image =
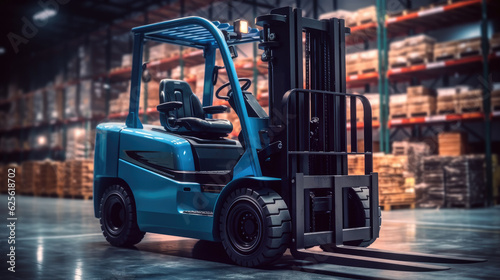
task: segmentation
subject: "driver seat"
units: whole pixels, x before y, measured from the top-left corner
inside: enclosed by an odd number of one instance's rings
[[[159,87],[160,91],[160,105],[156,106],[160,114],[160,121],[163,127],[168,131],[176,133],[201,137],[225,137],[233,130],[233,126],[228,120],[220,119],[209,119],[205,118],[205,114],[212,114],[226,112],[227,106],[212,106],[202,107],[202,106],[197,96],[193,94],[191,88],[187,82],[179,80],[163,79],[160,83]]]

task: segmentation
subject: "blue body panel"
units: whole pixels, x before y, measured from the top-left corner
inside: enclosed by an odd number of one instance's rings
[[[257,132],[268,127],[268,119],[249,118],[246,106],[228,46],[259,41],[259,30],[252,29],[239,40],[234,39],[226,40],[221,30],[232,31],[232,26],[196,17],[188,17],[132,29],[134,40],[129,113],[125,124],[111,123],[100,124],[97,128],[94,179],[94,212],[98,217],[100,196],[107,184],[123,184],[129,187],[135,200],[138,226],[142,231],[181,236],[207,240],[218,240],[218,225],[217,216],[226,196],[234,189],[243,186],[261,187],[280,179],[263,177],[257,154],[257,149],[262,149]],[[193,152],[191,145],[187,140],[174,134],[166,132],[149,125],[143,125],[139,118],[139,106],[141,82],[143,44],[145,40],[152,40],[199,48],[203,49],[206,61],[203,106],[211,106],[213,101],[213,90],[212,79],[216,50],[219,49],[234,95],[235,110],[240,120],[245,146],[245,150],[232,171],[233,180],[224,187],[220,193],[202,192],[202,186],[193,178],[197,178]],[[192,172],[194,176],[181,177]]]
[[[208,197],[203,193],[200,192],[200,185],[196,183],[187,183],[174,181],[166,177],[129,163],[120,159],[119,164],[119,176],[127,182],[133,192],[136,204],[137,214],[137,220],[139,227],[142,231],[175,235],[207,240],[213,240],[212,228],[213,224],[213,217],[211,216],[185,214],[181,213],[186,210],[192,210],[193,198],[183,195],[185,188],[189,187],[192,193],[197,193],[200,197],[203,196],[203,201],[211,200],[215,202],[216,196]]]

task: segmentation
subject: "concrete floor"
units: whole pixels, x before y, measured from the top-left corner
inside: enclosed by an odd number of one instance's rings
[[[418,273],[387,271],[346,267],[324,264],[314,264],[295,261],[288,252],[272,267],[261,269],[244,268],[232,265],[219,244],[184,238],[151,234],[147,234],[145,239],[133,249],[116,248],[109,245],[101,234],[98,220],[93,217],[92,201],[17,196],[16,261],[16,274],[8,272],[6,261],[8,233],[5,226],[1,226],[1,279],[209,279],[479,279],[499,279],[500,269],[500,207],[484,209],[399,210],[383,213],[383,225],[380,238],[370,247],[384,249],[480,257],[488,259],[486,263],[459,265],[449,265],[452,269],[447,271]],[[7,196],[1,194],[0,201],[5,205],[2,215],[5,224],[7,212]]]

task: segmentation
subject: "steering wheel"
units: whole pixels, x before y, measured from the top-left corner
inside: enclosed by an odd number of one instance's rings
[[[217,89],[217,90],[215,94],[218,99],[226,100],[230,100],[229,99],[232,94],[232,89],[231,89],[228,91],[226,96],[221,96],[218,94],[222,91],[221,90],[229,86],[231,82],[227,82]],[[239,78],[238,80],[239,82],[243,82],[245,83],[241,86],[241,90],[244,91],[251,87],[250,86],[252,82],[250,79],[246,78]]]

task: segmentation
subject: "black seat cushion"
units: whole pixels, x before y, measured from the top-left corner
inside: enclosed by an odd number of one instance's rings
[[[173,132],[181,134],[186,134],[204,136],[225,136],[231,132],[233,128],[232,124],[228,120],[212,119],[205,119],[205,113],[201,104],[197,96],[194,95],[189,84],[184,81],[177,80],[163,79],[160,83],[160,104],[172,101],[178,101],[182,102],[182,107],[167,113],[160,112],[160,120],[165,129],[169,132],[169,128],[166,124],[169,118],[173,118],[175,121],[175,125],[181,126]]]
[[[184,128],[191,132],[200,133],[208,133],[206,132],[212,133],[229,134],[233,130],[233,126],[228,120],[220,119],[203,119],[191,117],[187,117],[183,118],[177,119],[177,123]]]

